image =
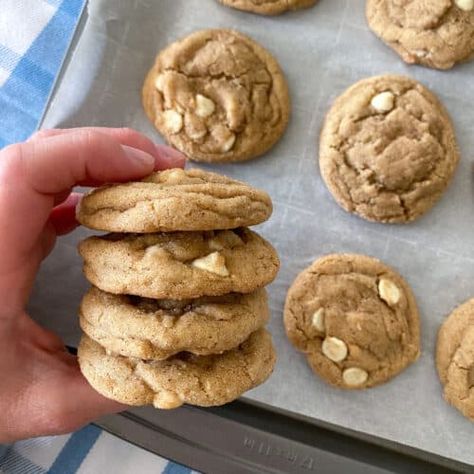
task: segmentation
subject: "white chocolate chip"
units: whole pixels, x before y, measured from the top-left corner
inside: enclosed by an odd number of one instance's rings
[[[348,386],[353,387],[361,386],[368,380],[368,374],[365,370],[355,367],[344,370],[342,375],[344,383]]]
[[[146,248],[144,255],[145,260],[146,259],[155,259],[160,257],[164,257],[168,254],[166,250],[158,244],[157,245],[153,245]]]
[[[196,106],[195,113],[200,117],[205,118],[213,114],[215,110],[215,103],[210,99],[200,94],[196,94]]]
[[[385,91],[376,95],[372,98],[371,103],[372,107],[378,112],[383,113],[388,112],[392,110],[394,106],[394,101],[395,97],[393,93],[389,91]]]
[[[347,357],[348,351],[346,344],[341,340],[335,337],[326,337],[322,344],[322,351],[325,356],[329,359],[335,362],[339,362],[343,360]]]
[[[171,109],[170,110],[166,110],[163,114],[164,121],[165,125],[169,132],[174,134],[179,132],[183,126],[183,118],[181,114],[175,110]]]
[[[428,55],[428,51],[421,49],[419,50],[414,50],[414,53],[417,57],[422,58],[426,57]]]
[[[399,288],[391,281],[387,279],[381,278],[378,284],[378,289],[380,297],[390,305],[394,305],[398,303],[401,297],[401,293]]]
[[[160,409],[172,409],[180,406],[184,403],[179,396],[175,393],[167,390],[162,390],[156,394],[153,400],[153,407]]]
[[[214,252],[204,257],[193,260],[192,265],[193,267],[213,273],[224,277],[229,275],[229,272],[225,264],[225,258],[218,252]]]
[[[473,11],[474,9],[474,0],[455,0],[456,5],[462,10],[465,11]]]
[[[161,92],[164,90],[164,76],[165,75],[161,74],[157,76],[154,83],[156,89]]]
[[[320,308],[316,311],[315,311],[312,317],[312,324],[315,328],[317,330],[321,332],[325,332],[325,318],[324,309]]]
[[[186,173],[181,169],[174,169],[170,171],[165,171],[162,176],[165,178],[164,182],[174,184],[180,182],[184,178],[186,178]]]
[[[231,150],[236,140],[236,136],[233,134],[231,134],[227,140],[222,144],[221,151],[223,152],[227,152]]]

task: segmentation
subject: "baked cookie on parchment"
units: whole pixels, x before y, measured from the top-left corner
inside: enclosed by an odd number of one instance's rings
[[[241,10],[264,15],[277,15],[292,10],[308,8],[314,5],[318,0],[218,0],[221,4]]]
[[[366,13],[369,26],[382,40],[396,51],[406,63],[416,63],[439,69],[448,69],[453,67],[456,63],[469,60],[474,54],[474,0],[368,0],[366,6]]]
[[[437,370],[444,389],[444,397],[446,401],[455,407],[466,417],[474,422],[474,299],[471,299],[454,310],[444,322],[440,328],[438,335],[436,354]]]
[[[168,46],[157,57],[154,65],[147,75],[143,88],[143,103],[146,114],[167,142],[184,153],[189,159],[207,162],[230,162],[250,159],[265,153],[280,139],[288,123],[290,106],[287,84],[279,65],[270,53],[250,38],[236,31],[220,29],[198,31]]]
[[[327,115],[321,132],[319,162],[322,177],[329,190],[340,206],[346,210],[368,220],[386,223],[406,223],[414,220],[429,210],[441,196],[450,182],[459,159],[459,153],[452,124],[447,112],[435,95],[418,82],[407,77],[394,75],[384,75],[368,78],[357,82],[337,98]]]
[[[108,232],[120,232],[137,233],[212,230],[242,227],[258,224],[268,219],[272,212],[272,202],[267,193],[244,183],[221,175],[197,169],[172,169],[151,174],[142,181],[102,186],[90,192],[81,200],[77,213],[77,220],[87,227]]]
[[[269,314],[266,291],[261,289],[249,294],[231,294],[215,297],[203,297],[191,300],[157,300],[125,295],[113,295],[92,287],[84,297],[80,307],[80,324],[83,331],[108,351],[116,354],[144,359],[162,360],[184,351],[199,355],[217,354],[236,347],[246,340],[252,333],[261,328],[268,322]]]
[[[156,408],[169,409],[175,408],[185,403],[201,406],[213,406],[220,405],[233,401],[243,393],[264,382],[271,374],[276,358],[270,335],[266,330],[260,329],[252,334],[248,339],[236,348],[221,354],[201,356],[183,353],[162,361],[148,361],[116,355],[107,354],[103,347],[84,334],[78,349],[78,358],[81,371],[93,388],[106,397],[128,405],[144,405],[153,404]]]
[[[345,389],[359,389],[371,387],[388,381],[417,359],[420,352],[420,327],[418,311],[412,291],[400,275],[375,258],[352,254],[332,254],[319,259],[298,275],[288,292],[284,312],[284,323],[288,337],[294,346],[305,354],[313,371],[330,384]]]

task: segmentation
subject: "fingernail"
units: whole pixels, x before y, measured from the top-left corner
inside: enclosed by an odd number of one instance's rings
[[[184,154],[173,148],[168,146],[162,145],[156,145],[157,152],[157,156],[155,166],[156,169],[163,169],[177,167],[183,168],[186,162],[186,158]]]
[[[128,159],[132,162],[138,163],[144,167],[150,167],[154,166],[155,158],[151,155],[145,152],[135,148],[124,145],[122,147]]]

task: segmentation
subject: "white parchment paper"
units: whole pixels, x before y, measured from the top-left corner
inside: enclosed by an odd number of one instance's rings
[[[474,61],[443,73],[405,64],[369,32],[364,19],[364,0],[320,0],[315,8],[271,18],[266,18],[222,7],[214,0],[90,0],[87,23],[45,120],[44,127],[66,127],[84,125],[130,126],[147,133],[159,143],[161,138],[147,120],[140,104],[140,91],[143,79],[157,52],[170,42],[197,29],[215,27],[232,27],[250,35],[275,54],[286,74],[292,96],[292,119],[285,137],[266,157],[240,164],[206,167],[267,189],[275,202],[275,211],[271,220],[258,230],[275,245],[282,259],[282,271],[270,289],[273,318],[270,327],[276,343],[279,358],[275,373],[268,382],[250,393],[250,398],[278,407],[468,463],[474,466],[474,425],[443,401],[433,358],[437,330],[444,317],[457,305],[474,295],[474,189],[473,184],[474,132]],[[415,223],[405,226],[370,224],[341,210],[324,187],[316,163],[319,130],[324,116],[333,99],[355,81],[364,77],[387,72],[407,74],[422,81],[441,97],[453,118],[463,157],[452,185],[433,211]],[[385,386],[359,392],[346,392],[331,388],[312,374],[303,357],[294,350],[285,337],[282,321],[282,310],[287,289],[298,273],[321,254],[341,251],[362,253],[378,257],[401,272],[412,286],[419,304],[422,320],[422,355],[418,362]],[[57,248],[41,269],[30,311],[44,324],[60,332],[69,344],[77,343],[79,335],[76,313],[80,298],[87,286],[81,272],[81,263],[75,249],[78,239],[86,235],[83,230],[60,240]]]

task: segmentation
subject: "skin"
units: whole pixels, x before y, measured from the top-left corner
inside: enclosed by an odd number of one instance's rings
[[[6,443],[29,437],[66,433],[74,430],[103,415],[124,410],[125,406],[104,398],[91,388],[80,372],[76,357],[67,352],[61,339],[32,320],[25,310],[35,276],[42,261],[53,248],[57,237],[71,231],[78,225],[75,219],[75,208],[81,196],[71,191],[75,185],[96,186],[106,182],[116,182],[140,179],[155,170],[184,166],[184,156],[169,147],[156,145],[143,135],[129,129],[82,128],[78,129],[40,131],[26,142],[9,146],[0,151],[0,263],[0,414],[0,443]]]

